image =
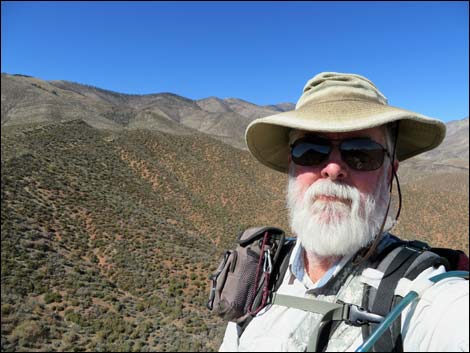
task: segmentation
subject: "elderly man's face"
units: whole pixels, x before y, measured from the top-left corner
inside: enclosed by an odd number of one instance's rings
[[[390,160],[385,158],[384,163],[380,168],[370,171],[360,171],[353,169],[343,161],[339,150],[336,146],[331,152],[328,159],[319,165],[313,166],[296,165],[291,160],[287,200],[287,205],[289,210],[291,228],[298,237],[306,250],[321,256],[339,256],[355,251],[367,245],[375,236],[385,218],[388,199],[388,186],[391,175]],[[333,133],[317,134],[324,138],[338,140],[365,137],[386,146],[384,129],[378,127],[361,131],[345,133]],[[305,134],[301,132],[297,138]]]
[[[294,172],[297,182],[303,193],[308,187],[319,180],[329,179],[329,180],[355,187],[362,193],[369,194],[374,192],[379,182],[383,176],[384,166],[376,170],[370,171],[358,171],[351,168],[342,160],[338,148],[334,148],[328,160],[319,166],[308,166],[294,165]],[[358,137],[368,137],[384,146],[386,145],[384,132],[383,128],[377,127],[369,129],[354,132],[340,133],[323,133],[318,135],[330,139],[341,140]],[[390,161],[386,159],[384,164]]]

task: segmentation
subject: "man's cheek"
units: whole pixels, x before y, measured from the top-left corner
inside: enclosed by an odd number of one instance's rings
[[[313,183],[315,180],[314,176],[310,173],[301,173],[296,175],[296,182],[300,189],[303,191],[307,190]]]
[[[298,195],[297,193],[296,198],[297,203],[299,203],[303,202],[305,193],[306,193],[309,187],[309,185],[301,182],[297,180],[296,182],[297,184]]]

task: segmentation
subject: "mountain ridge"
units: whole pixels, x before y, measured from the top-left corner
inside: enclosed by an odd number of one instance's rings
[[[166,132],[170,132],[167,120],[171,120],[185,127],[203,132],[241,149],[245,149],[243,131],[254,118],[278,113],[287,104],[272,105],[273,108],[264,107],[236,98],[217,99],[213,97],[197,100],[193,100],[173,93],[167,92],[139,95],[125,94],[103,89],[89,85],[62,80],[46,81],[25,75],[13,75],[2,73],[2,100],[9,103],[2,110],[2,125],[20,124],[37,121],[52,121],[82,119],[95,127],[103,129],[139,128],[158,129],[162,126],[166,126]],[[223,109],[210,108],[207,104],[212,100],[213,105],[216,101]],[[175,128],[176,132],[183,129]],[[64,101],[69,102],[64,107]]]

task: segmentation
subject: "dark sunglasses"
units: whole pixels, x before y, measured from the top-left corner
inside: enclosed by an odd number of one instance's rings
[[[296,164],[304,166],[317,166],[328,160],[330,154],[334,145],[338,145],[342,159],[350,168],[360,171],[370,171],[375,170],[381,167],[383,163],[385,155],[389,156],[388,152],[383,146],[369,138],[356,138],[341,140],[328,139],[312,135],[308,135],[295,141],[291,146],[291,153],[292,161]]]

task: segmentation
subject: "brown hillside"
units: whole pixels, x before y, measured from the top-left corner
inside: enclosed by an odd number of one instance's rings
[[[461,249],[469,254],[469,184],[468,173],[449,173],[426,176],[418,181],[406,184],[402,187],[403,201],[403,207],[399,223],[394,231],[398,235],[406,239],[418,238],[427,242],[436,247],[449,247]]]
[[[207,275],[213,270],[225,248],[233,243],[237,233],[248,226],[271,224],[286,228],[282,197],[283,187],[282,177],[257,164],[247,153],[201,135],[179,136],[147,131],[107,132],[96,130],[80,121],[22,129],[15,127],[2,129],[2,333],[4,350],[141,350],[164,351],[189,350],[204,351],[217,349],[223,330],[223,323],[210,315],[205,307],[208,291]],[[37,334],[30,336],[29,330],[36,330]]]

